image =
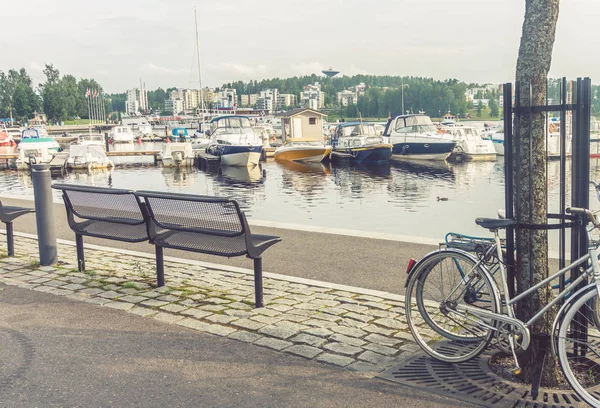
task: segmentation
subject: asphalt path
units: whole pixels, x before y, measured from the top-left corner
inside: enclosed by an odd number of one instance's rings
[[[186,328],[103,307],[87,304],[62,297],[0,284],[0,398],[0,406],[15,408],[48,407],[135,407],[156,408],[171,407],[380,407],[462,407],[466,404],[329,365],[225,338],[197,332]]]
[[[418,259],[436,248],[435,246],[388,240],[357,237],[344,235],[310,232],[288,229],[257,227],[251,226],[252,232],[280,236],[283,240],[265,252],[263,258],[263,270],[273,273],[396,293],[403,294],[406,275],[406,267],[410,258]],[[164,255],[252,269],[252,261],[244,257],[228,258],[167,249]],[[154,247],[147,243],[132,244],[109,240],[85,237],[84,242],[111,247],[154,253]],[[64,205],[57,202],[54,207],[58,238],[74,241],[75,237],[68,225]],[[35,213],[18,218],[14,223],[15,231],[36,234]],[[21,206],[33,208],[34,204],[31,200],[1,198],[3,204]]]

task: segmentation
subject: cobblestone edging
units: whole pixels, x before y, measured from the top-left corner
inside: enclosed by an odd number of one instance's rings
[[[37,240],[15,236],[16,258],[0,258],[0,282],[125,311],[146,317],[237,340],[362,372],[379,372],[399,362],[401,354],[418,350],[405,322],[402,302],[363,294],[271,278],[264,278],[264,308],[253,309],[254,288],[252,275],[199,266],[191,262],[165,262],[166,287],[155,288],[155,265],[152,259],[123,254],[108,250],[86,249],[86,273],[77,272],[75,246],[59,244],[59,265],[50,267],[37,264]],[[0,235],[0,247],[5,248],[5,235]]]

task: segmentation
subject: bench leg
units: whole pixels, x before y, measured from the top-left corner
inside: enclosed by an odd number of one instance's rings
[[[77,252],[78,264],[78,268],[79,272],[84,272],[85,270],[84,248],[83,245],[83,236],[81,235],[76,235],[76,244]]]
[[[255,308],[259,308],[264,306],[263,301],[263,296],[262,273],[262,258],[253,258],[254,264],[254,273],[255,295]]]
[[[164,286],[165,282],[164,277],[164,265],[163,248],[159,246],[155,246],[156,260],[157,285],[159,287],[160,287]]]
[[[8,252],[8,256],[10,257],[14,257],[14,242],[13,223],[11,222],[7,223],[6,224],[7,240]]]

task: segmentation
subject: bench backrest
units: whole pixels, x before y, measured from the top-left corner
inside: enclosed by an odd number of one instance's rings
[[[245,217],[236,201],[226,198],[221,198],[175,193],[164,193],[149,191],[136,191],[135,196],[144,200],[151,224],[149,230],[150,239],[158,230],[167,230],[191,232],[228,237],[240,236],[246,233]]]
[[[79,218],[90,220],[105,221],[129,225],[139,225],[145,223],[146,217],[143,212],[143,206],[132,190],[116,189],[111,188],[61,184],[56,183],[51,186],[62,191],[64,200],[68,211]]]

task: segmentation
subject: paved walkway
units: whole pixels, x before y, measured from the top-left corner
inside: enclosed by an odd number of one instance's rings
[[[265,308],[253,309],[254,295],[253,276],[249,270],[188,260],[165,258],[166,287],[152,288],[155,281],[155,264],[153,256],[143,253],[124,251],[90,245],[86,246],[86,273],[77,272],[75,244],[59,243],[59,264],[55,266],[38,266],[38,240],[16,236],[17,257],[0,259],[0,282],[122,311],[263,347],[360,372],[377,373],[396,363],[402,354],[418,350],[412,339],[403,316],[403,296],[271,274],[264,274]],[[5,248],[5,235],[0,235],[0,247]]]

